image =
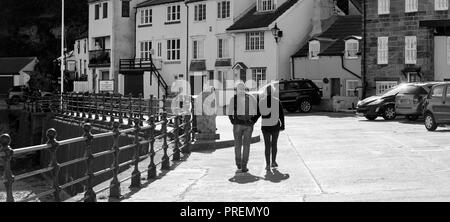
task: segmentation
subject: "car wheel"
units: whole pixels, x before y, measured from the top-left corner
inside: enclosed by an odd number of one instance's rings
[[[297,107],[293,105],[289,105],[291,106],[286,106],[286,110],[290,113],[296,113],[298,111],[298,107]]]
[[[383,111],[383,118],[386,120],[394,120],[396,118],[396,114],[395,107],[391,105],[387,106],[386,106]]]
[[[406,115],[406,119],[410,121],[415,121],[420,117],[417,115]]]
[[[307,99],[302,99],[304,100],[301,100],[299,104],[300,106],[300,111],[304,113],[308,113],[311,112],[312,108],[312,106],[311,102]]]
[[[372,121],[373,121],[378,117],[376,116],[365,116],[366,119]]]
[[[434,131],[436,130],[438,126],[435,120],[433,115],[429,112],[425,114],[424,121],[425,126],[428,131]]]

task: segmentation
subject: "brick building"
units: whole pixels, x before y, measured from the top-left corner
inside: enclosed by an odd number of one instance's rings
[[[393,86],[403,82],[431,81],[436,80],[442,81],[450,79],[450,37],[446,27],[450,26],[449,0],[364,0],[363,29],[365,26],[362,69],[366,83],[366,96],[381,94]]]

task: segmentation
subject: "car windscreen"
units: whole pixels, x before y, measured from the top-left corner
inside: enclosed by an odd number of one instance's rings
[[[382,97],[386,97],[393,96],[397,95],[401,90],[404,85],[399,85],[397,86],[396,86],[392,88],[384,94],[383,93]]]
[[[414,95],[423,94],[428,94],[428,92],[421,86],[411,85],[407,85],[403,87],[400,87],[400,92],[398,93],[407,94],[416,94]]]

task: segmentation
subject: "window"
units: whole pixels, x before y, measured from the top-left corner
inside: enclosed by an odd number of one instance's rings
[[[87,51],[87,40],[84,40],[84,52],[86,55]]]
[[[226,78],[228,73],[226,72],[228,71],[219,71],[217,72],[218,76],[217,75],[218,79],[217,80],[222,84],[220,85],[221,89],[226,89],[227,87],[226,82],[227,84]]]
[[[378,0],[378,13],[379,15],[384,14],[389,14],[390,12],[390,0]]]
[[[417,72],[408,72],[407,75],[407,81],[411,83],[418,82],[420,82],[420,77]]]
[[[158,42],[157,45],[157,57],[160,58],[162,57],[162,42]]]
[[[309,52],[308,54],[310,59],[313,60],[319,59],[320,47],[320,42],[315,40],[309,42]]]
[[[109,71],[101,71],[101,77],[102,79],[100,80],[110,80],[110,78]]]
[[[122,0],[122,17],[130,17],[130,1],[128,0]]]
[[[418,0],[405,0],[405,11],[406,13],[413,12],[417,12],[418,10]]]
[[[180,5],[172,5],[167,7],[167,21],[169,22],[180,21]]]
[[[378,64],[388,64],[388,37],[378,37],[378,54],[377,58]]]
[[[218,17],[219,19],[223,19],[230,18],[230,1],[219,1],[218,4]]]
[[[143,9],[139,12],[141,12],[141,23],[139,24],[143,25],[147,25],[152,24],[152,9]]]
[[[103,4],[103,18],[107,18],[108,16],[108,3],[106,2],[104,3]]]
[[[416,64],[417,48],[416,36],[406,36],[405,39],[405,64]]]
[[[80,54],[81,48],[81,42],[79,41],[77,41],[77,53]]]
[[[434,88],[431,95],[433,97],[441,97],[443,96],[444,88],[446,86],[438,86]]]
[[[358,58],[359,46],[359,41],[355,39],[350,39],[345,42],[345,57],[350,59],[354,58]]]
[[[96,4],[95,7],[95,20],[98,20],[99,19],[100,9],[100,4]]]
[[[257,0],[257,11],[259,12],[263,12],[275,10],[276,6],[274,2],[276,0]]]
[[[88,61],[84,60],[84,75],[87,75],[87,62]]]
[[[180,59],[180,39],[174,39],[172,40],[167,40],[167,60],[170,61],[179,61]]]
[[[139,58],[145,59],[149,59],[151,56],[152,46],[152,42],[150,41],[142,41],[144,42],[140,42],[140,49],[141,57]]]
[[[376,84],[376,95],[378,96],[382,95],[386,92],[390,90],[392,88],[398,85],[398,82],[396,81],[377,81]]]
[[[78,73],[81,75],[83,69],[82,68],[82,59],[80,59],[79,62],[79,68]]]
[[[248,32],[250,33],[246,33],[246,50],[249,51],[264,50],[264,32]]]
[[[194,40],[193,43],[193,59],[204,59],[204,40]]]
[[[222,59],[223,58],[228,58],[230,57],[229,52],[229,40],[226,38],[219,38],[218,41],[218,58]]]
[[[259,89],[266,84],[267,84],[266,72],[266,68],[256,68],[252,69],[252,80],[256,82],[257,86],[256,85],[257,89]]]
[[[360,81],[358,80],[347,80],[346,83],[346,96],[351,97],[359,97],[358,86]]]
[[[435,9],[436,11],[443,10],[448,10],[448,0],[435,0]]]
[[[199,4],[194,6],[194,21],[205,21],[206,19],[206,4]]]

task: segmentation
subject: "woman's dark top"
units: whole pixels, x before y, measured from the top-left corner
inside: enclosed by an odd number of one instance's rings
[[[269,119],[271,118],[271,114],[270,114],[266,115],[262,115],[262,124],[261,129],[264,131],[271,131],[269,132],[284,130],[285,126],[285,117],[283,108],[282,104],[278,98],[272,97],[267,97],[269,98],[264,98],[260,100],[260,108],[266,106],[271,110],[271,113],[273,112],[272,109],[277,108],[278,108],[279,118],[277,122],[277,124],[273,125],[272,124],[268,125]],[[272,108],[271,106],[272,100],[275,100],[274,103],[278,103],[278,107],[276,107]],[[267,105],[262,105],[261,104],[264,104],[267,99]],[[260,109],[257,110],[260,112]]]

